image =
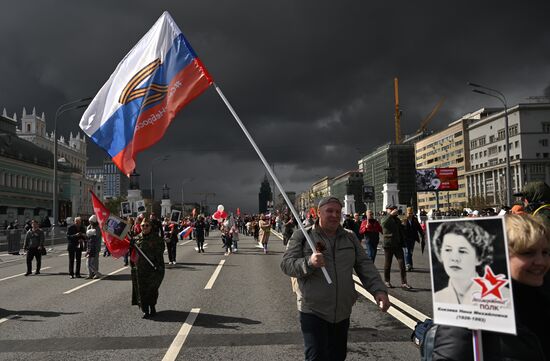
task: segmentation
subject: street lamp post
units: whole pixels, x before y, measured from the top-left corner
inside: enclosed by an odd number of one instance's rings
[[[501,101],[504,107],[505,125],[505,136],[506,164],[506,197],[507,205],[510,206],[512,202],[512,186],[511,177],[510,154],[509,131],[509,127],[507,107],[507,103],[506,98],[503,93],[495,89],[490,88],[474,83],[468,82],[468,85],[473,87],[472,91],[481,94],[493,97]]]
[[[53,197],[52,212],[53,219],[51,235],[52,233],[52,241],[55,234],[58,219],[57,205],[58,201],[58,190],[57,167],[58,160],[57,155],[58,146],[57,137],[57,120],[60,115],[68,111],[86,107],[93,98],[92,97],[88,97],[60,105],[57,109],[55,114],[54,121],[53,137],[54,145],[53,156],[54,160],[53,165],[53,172],[52,199]]]
[[[153,159],[151,166],[150,178],[151,196],[151,213],[153,210],[153,205],[155,198],[154,194],[153,181],[153,176],[155,163],[157,160],[160,161],[165,161],[169,159],[170,157],[170,155],[164,155]]]

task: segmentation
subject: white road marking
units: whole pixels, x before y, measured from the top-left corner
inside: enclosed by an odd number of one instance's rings
[[[63,253],[59,255],[59,257],[66,256],[69,254],[67,253]]]
[[[187,337],[190,332],[193,325],[200,311],[200,308],[192,308],[186,320],[182,326],[179,331],[162,360],[163,361],[175,361]]]
[[[413,330],[416,325],[417,321],[413,320],[395,308],[390,306],[387,312],[408,327]],[[371,301],[376,304],[374,297],[363,288],[355,283],[355,288],[358,292]]]
[[[23,273],[19,274],[7,277],[0,279],[0,281],[2,281],[10,279],[17,277],[23,276],[27,273]],[[41,268],[41,270],[44,270],[52,268],[50,267],[45,267]]]
[[[178,246],[183,246],[193,241],[191,240],[189,240],[178,244]]]
[[[415,309],[402,301],[401,301],[393,296],[389,295],[388,294],[390,302],[390,303],[395,305],[404,311],[416,318],[417,320],[422,321],[430,317]],[[360,279],[355,275],[353,275],[354,280],[357,282],[361,283]]]
[[[85,287],[95,283],[109,276],[113,275],[122,271],[128,268],[128,266],[126,266],[124,267],[119,269],[112,272],[97,279],[95,279],[79,286],[67,291],[63,292],[63,294],[69,294],[78,290]]]
[[[17,313],[16,315],[11,315],[4,318],[0,319],[0,324],[2,324],[2,323],[14,318],[18,317]]]
[[[204,289],[212,289],[212,287],[218,276],[225,262],[225,259],[222,259],[219,264],[216,268],[214,272]]]

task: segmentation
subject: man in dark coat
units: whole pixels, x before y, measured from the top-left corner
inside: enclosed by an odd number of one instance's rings
[[[41,251],[44,246],[44,242],[45,238],[44,233],[39,227],[37,220],[31,220],[31,228],[27,231],[23,247],[26,252],[27,271],[25,274],[26,277],[32,273],[32,261],[35,257],[37,262],[36,267],[36,275],[40,274],[41,262]]]
[[[404,238],[405,244],[404,251],[405,255],[406,271],[411,271],[413,268],[413,253],[415,244],[420,242],[425,243],[424,237],[424,233],[415,215],[412,207],[407,207],[407,218],[403,220]]]
[[[394,255],[398,261],[401,275],[401,287],[404,289],[410,289],[412,288],[407,282],[403,251],[404,241],[403,229],[400,221],[398,217],[398,208],[394,205],[388,205],[386,208],[387,215],[382,218],[380,222],[383,230],[383,245],[385,257],[384,274],[385,283],[388,288],[392,288],[390,281],[391,266]]]
[[[68,245],[67,249],[69,254],[69,274],[71,279],[75,278],[81,278],[80,272],[82,252],[86,238],[86,231],[82,224],[81,217],[75,217],[75,223],[68,227],[67,233]],[[75,265],[75,259],[76,261],[76,268]]]

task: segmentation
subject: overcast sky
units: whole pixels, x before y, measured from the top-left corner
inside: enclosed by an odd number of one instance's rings
[[[357,167],[357,160],[378,146],[394,138],[393,119],[394,110],[393,79],[399,76],[403,134],[413,133],[442,96],[447,99],[429,127],[437,130],[464,114],[486,106],[499,106],[498,101],[472,92],[466,83],[471,81],[499,89],[507,96],[510,105],[529,101],[528,97],[550,95],[550,1],[394,1],[376,5],[372,1],[348,0],[329,1],[311,0],[248,1],[198,0],[176,1],[98,1],[0,0],[0,108],[5,107],[10,116],[16,112],[20,118],[23,107],[45,113],[51,131],[55,110],[60,104],[96,94],[121,60],[154,23],[164,10],[168,10],[252,134],[287,191],[303,191],[323,175],[334,176]],[[198,201],[204,197],[195,193],[216,192],[208,201],[224,204],[229,210],[257,211],[260,184],[266,172],[259,159],[212,87],[180,112],[161,141],[137,156],[137,171],[142,174],[141,188],[148,188],[152,160],[169,154],[171,159],[154,165],[156,194],[164,182],[168,184],[176,201],[180,202],[183,181],[186,201]],[[79,131],[80,112],[62,115],[58,126],[61,134]],[[107,153],[89,144],[89,165],[99,164]]]

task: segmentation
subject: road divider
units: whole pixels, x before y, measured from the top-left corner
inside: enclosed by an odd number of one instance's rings
[[[177,357],[190,332],[193,325],[200,311],[200,308],[193,308],[189,313],[184,323],[170,346],[162,361],[174,361]]]
[[[222,259],[216,268],[214,272],[204,289],[212,289],[213,285],[217,278],[225,262],[225,259]]]
[[[69,294],[95,283],[103,279],[120,272],[128,268],[128,266],[126,266],[124,267],[119,269],[112,272],[97,279],[95,279],[79,286],[64,292],[62,293],[65,294]]]

